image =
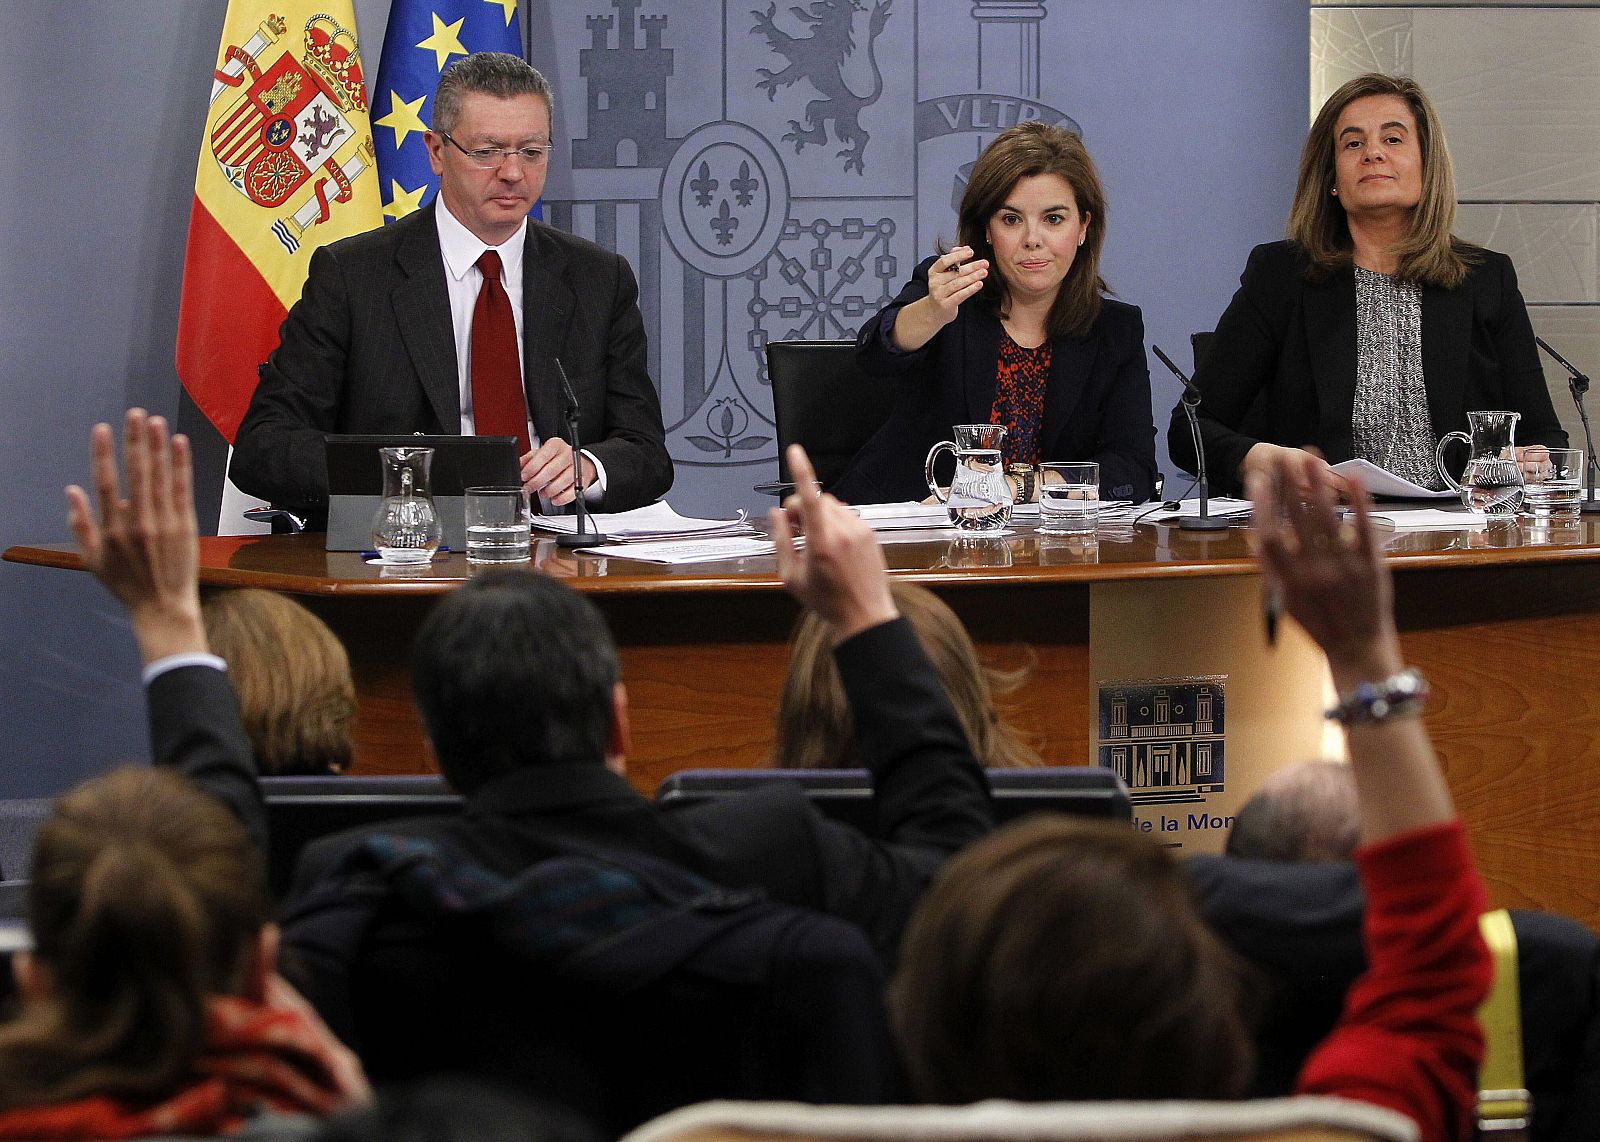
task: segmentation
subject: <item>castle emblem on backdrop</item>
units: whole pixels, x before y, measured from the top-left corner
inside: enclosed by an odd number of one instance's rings
[[[770,0],[589,0],[586,12],[552,6],[557,61],[576,59],[585,114],[571,127],[570,191],[545,193],[546,220],[625,254],[638,272],[653,375],[660,379],[669,450],[680,468],[773,464],[777,450],[764,348],[770,340],[851,338],[869,315],[890,301],[917,261],[953,235],[954,209],[973,159],[997,132],[1027,118],[1077,126],[1040,97],[1042,29],[1050,0],[814,0],[781,9]],[[919,76],[918,28],[938,27],[940,59],[952,59],[950,38],[969,27],[974,42],[961,68],[939,67],[937,81]]]
[[[357,129],[348,115],[359,112],[364,123],[367,103],[360,58],[354,35],[330,16],[314,15],[300,31],[297,44],[285,40],[287,25],[281,16],[273,15],[265,19],[248,42],[226,48],[223,66],[216,71],[208,145],[229,184],[255,205],[272,210],[288,205],[288,212],[273,222],[272,231],[291,254],[299,247],[299,234],[328,219],[336,205],[352,201],[354,182],[374,166],[371,136]],[[227,100],[227,90],[243,88],[237,99]]]

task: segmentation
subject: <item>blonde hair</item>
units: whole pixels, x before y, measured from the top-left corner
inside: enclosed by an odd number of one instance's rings
[[[1043,765],[1040,756],[1002,716],[995,698],[1011,693],[1025,682],[1029,667],[1008,673],[984,666],[968,633],[955,613],[929,590],[915,585],[895,582],[890,587],[898,609],[908,619],[952,701],[978,762],[1000,768]],[[775,721],[776,738],[772,763],[775,767],[803,769],[858,766],[854,753],[855,725],[832,653],[831,637],[824,623],[808,611],[797,626]]]
[[[26,1002],[19,1018],[0,1027],[0,1109],[72,1100],[95,1094],[140,1098],[162,1097],[186,1081],[204,1043],[206,996],[238,992],[268,913],[262,861],[241,824],[222,803],[170,770],[127,768],[90,780],[60,799],[38,834],[27,903],[36,960],[51,981],[47,992]]]
[[[243,719],[261,772],[270,775],[336,773],[349,767],[353,754],[351,732],[356,710],[355,691],[347,651],[322,620],[288,597],[260,589],[218,591],[203,603],[203,617],[208,643],[228,663],[229,673],[240,700]]]
[[[1475,248],[1452,237],[1457,198],[1452,163],[1437,110],[1417,83],[1410,78],[1369,73],[1346,82],[1326,100],[1308,133],[1300,160],[1298,181],[1288,223],[1288,235],[1308,257],[1307,277],[1314,281],[1352,264],[1353,250],[1345,209],[1331,192],[1336,182],[1336,133],[1339,117],[1350,103],[1369,96],[1388,95],[1404,99],[1415,118],[1422,165],[1422,195],[1412,214],[1409,234],[1394,251],[1400,256],[1397,276],[1406,281],[1448,289],[1461,285],[1479,256]]]
[[[1058,175],[1071,186],[1078,211],[1091,216],[1086,237],[1060,287],[1047,319],[1049,337],[1087,334],[1098,316],[1106,286],[1098,271],[1106,227],[1106,198],[1095,166],[1077,133],[1035,120],[1015,125],[997,136],[974,163],[958,212],[959,241],[973,249],[975,258],[989,260],[993,269],[996,256],[987,235],[989,223],[1022,178],[1041,175]],[[997,312],[1004,313],[1007,303],[1006,288],[1002,273],[990,272],[979,295]]]

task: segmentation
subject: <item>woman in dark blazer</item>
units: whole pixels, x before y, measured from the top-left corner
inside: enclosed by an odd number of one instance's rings
[[[920,500],[929,494],[923,476],[925,454],[957,423],[1007,424],[1004,448],[1007,465],[1031,466],[1046,460],[1092,460],[1100,462],[1102,496],[1143,501],[1154,492],[1154,431],[1141,315],[1138,308],[1104,298],[1098,266],[1105,228],[1105,197],[1092,161],[1075,133],[1033,121],[1009,129],[995,139],[974,165],[958,215],[959,246],[921,263],[893,303],[866,323],[858,336],[858,361],[864,372],[899,384],[903,393],[893,413],[830,490],[850,503]],[[1021,498],[1037,498],[1030,477],[1012,478]]]
[[[1434,447],[1444,433],[1465,428],[1468,410],[1508,409],[1522,414],[1515,436],[1519,445],[1566,446],[1540,367],[1533,333],[1509,257],[1454,239],[1455,191],[1451,163],[1437,114],[1422,90],[1410,79],[1371,74],[1347,82],[1325,102],[1306,140],[1287,240],[1253,250],[1237,291],[1196,367],[1201,435],[1213,488],[1237,488],[1247,471],[1281,448],[1315,448],[1330,465],[1359,457],[1428,486],[1443,487],[1432,467]],[[1197,468],[1191,430],[1177,407],[1168,433],[1172,457],[1181,467]]]

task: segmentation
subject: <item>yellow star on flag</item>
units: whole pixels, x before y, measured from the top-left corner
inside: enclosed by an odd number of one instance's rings
[[[459,33],[465,21],[465,16],[446,26],[437,13],[431,13],[433,25],[433,34],[415,46],[420,49],[434,51],[437,69],[442,72],[451,54],[460,54],[464,56],[468,54],[459,37]]]
[[[398,220],[421,208],[421,199],[428,188],[425,183],[414,191],[406,191],[396,180],[391,180],[390,203],[384,206],[383,215]]]
[[[518,0],[484,0],[485,3],[493,4],[497,4],[503,8],[505,25],[508,27],[512,19],[516,12]]]
[[[391,128],[395,133],[395,146],[398,151],[410,132],[425,132],[428,128],[420,118],[419,111],[426,98],[426,94],[419,96],[415,101],[408,103],[403,100],[398,93],[391,90],[391,112],[374,122],[379,126]]]

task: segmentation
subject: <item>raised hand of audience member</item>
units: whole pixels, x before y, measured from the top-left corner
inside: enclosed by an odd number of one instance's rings
[[[124,424],[124,464],[128,496],[121,494],[110,425],[96,424],[90,440],[92,478],[99,507],[98,517],[84,489],[76,485],[66,488],[70,522],[84,566],[128,609],[145,664],[173,654],[207,651],[198,592],[198,530],[192,498],[192,461],[186,436],[168,437],[167,422],[138,408],[127,411]]]
[[[1288,611],[1326,653],[1343,708],[1356,710],[1346,721],[1351,760],[1360,803],[1362,840],[1370,842],[1454,817],[1453,807],[1415,702],[1364,704],[1362,699],[1387,688],[1403,672],[1404,660],[1394,621],[1391,578],[1369,521],[1369,497],[1362,491],[1351,491],[1352,519],[1341,516],[1333,488],[1319,476],[1319,458],[1287,449],[1248,477],[1245,491],[1254,504],[1251,544],[1264,573],[1280,592]]]
[[[791,594],[828,623],[836,643],[866,629],[899,616],[891,594],[882,551],[871,528],[857,514],[834,497],[819,491],[812,465],[800,445],[791,445],[786,458],[798,491],[787,498],[782,507],[769,510],[768,520],[775,546],[779,573]],[[804,541],[796,541],[797,530]]]

